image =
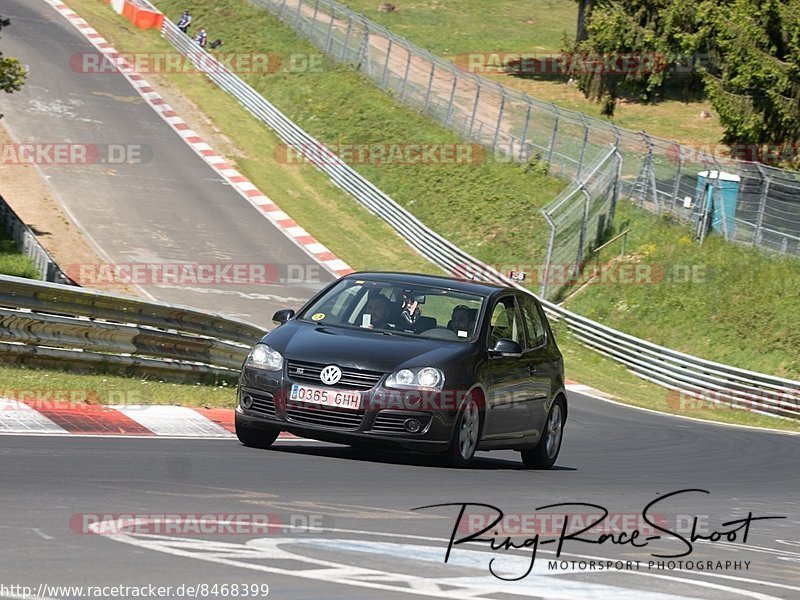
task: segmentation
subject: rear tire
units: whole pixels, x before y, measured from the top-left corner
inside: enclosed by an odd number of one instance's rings
[[[520,451],[522,460],[526,468],[543,470],[550,469],[555,463],[559,453],[563,435],[563,429],[566,413],[565,405],[563,399],[559,397],[553,402],[545,425],[545,429],[537,445],[533,448]]]
[[[235,424],[235,429],[237,437],[244,446],[261,449],[267,449],[273,444],[280,434],[280,430],[276,428],[268,426],[259,428],[249,427],[241,423],[237,418]]]
[[[472,462],[478,443],[481,430],[481,413],[478,403],[470,396],[459,411],[456,422],[450,447],[443,455],[448,465],[457,468],[465,468]]]

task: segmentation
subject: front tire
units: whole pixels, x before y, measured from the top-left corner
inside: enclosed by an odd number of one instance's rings
[[[563,436],[563,430],[566,414],[565,402],[559,397],[553,403],[549,412],[544,431],[537,445],[533,448],[521,451],[521,457],[524,464],[527,468],[544,470],[549,469],[554,465],[558,456]]]
[[[462,468],[469,466],[474,456],[478,444],[481,427],[481,413],[477,402],[470,397],[461,408],[457,417],[452,440],[449,448],[444,454],[447,464],[453,467]]]
[[[235,430],[238,440],[245,446],[260,449],[267,449],[273,444],[280,434],[280,430],[276,428],[267,426],[259,428],[255,428],[244,425],[237,418],[235,421]]]

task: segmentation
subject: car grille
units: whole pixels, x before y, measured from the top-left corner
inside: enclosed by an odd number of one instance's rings
[[[243,395],[250,395],[253,399],[253,405],[249,410],[259,415],[274,418],[276,417],[275,405],[273,397],[271,394],[263,392],[244,389],[242,392]]]
[[[405,412],[401,413],[386,411],[382,411],[377,414],[372,426],[372,430],[376,432],[389,433],[395,432],[402,433],[408,433],[404,428],[403,424],[407,419],[412,418],[419,420],[422,425],[420,432],[424,431],[430,421],[431,416],[430,413],[421,413]]]
[[[363,413],[357,411],[336,409],[327,407],[314,407],[307,405],[287,403],[286,408],[287,420],[297,423],[344,430],[356,430],[360,425],[363,418]]]
[[[380,381],[384,374],[380,372],[370,371],[351,368],[342,368],[342,377],[336,385],[325,387],[353,390],[368,390],[372,388]],[[294,382],[316,385],[322,385],[320,378],[321,371],[328,365],[298,361],[288,361],[288,375]]]

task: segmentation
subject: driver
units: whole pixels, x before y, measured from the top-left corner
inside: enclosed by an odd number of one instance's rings
[[[456,333],[463,331],[469,332],[472,324],[470,320],[470,309],[465,305],[459,305],[454,308],[451,315],[451,319],[448,324],[448,328],[452,331]]]

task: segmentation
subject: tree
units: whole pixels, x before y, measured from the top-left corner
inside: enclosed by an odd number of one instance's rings
[[[710,10],[704,15],[711,53],[711,63],[704,77],[705,88],[725,130],[724,141],[729,144],[794,144],[800,141],[800,0],[734,0],[726,12]]]
[[[23,86],[26,77],[26,73],[24,68],[17,59],[3,56],[2,52],[0,52],[0,90],[9,93],[17,91]],[[5,27],[9,26],[10,20],[0,16],[0,31]]]
[[[585,41],[588,37],[588,33],[586,29],[586,22],[588,18],[595,0],[578,0],[578,18],[577,23],[576,44]]]
[[[624,94],[649,100],[662,92],[666,84],[688,86],[701,83],[725,130],[723,141],[729,144],[755,145],[770,144],[794,144],[800,142],[800,0],[592,0],[586,23],[587,39],[576,44],[575,51],[596,59],[601,68],[584,69],[574,74],[586,96],[603,103],[603,113],[611,117],[617,98]],[[643,64],[652,58],[651,68],[620,70],[608,69],[609,57],[627,55],[640,56]],[[690,70],[681,72],[677,67],[683,58],[689,58],[681,64]],[[688,80],[677,80],[678,73],[690,76]]]
[[[624,94],[648,100],[661,91],[668,77],[670,67],[679,57],[696,50],[698,43],[696,20],[697,3],[689,0],[592,0],[584,9],[590,9],[586,16],[586,39],[577,42],[572,52],[584,58],[571,73],[587,97],[602,102],[604,115],[613,116],[616,100]],[[581,15],[579,6],[579,29]]]

